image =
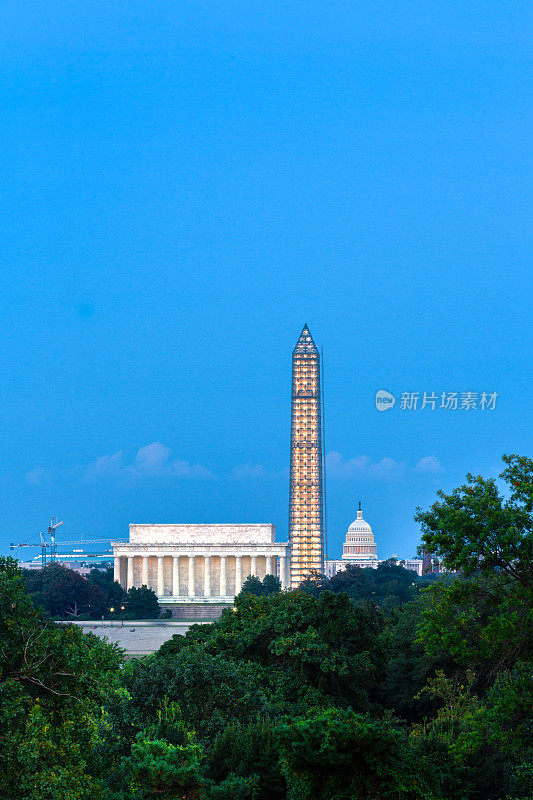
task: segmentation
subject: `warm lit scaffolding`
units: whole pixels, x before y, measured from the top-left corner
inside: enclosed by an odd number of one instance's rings
[[[292,354],[292,390],[290,468],[289,532],[292,551],[291,558],[291,585],[294,589],[313,571],[324,572],[324,517],[323,484],[322,420],[320,374],[320,355],[306,324],[303,329]]]

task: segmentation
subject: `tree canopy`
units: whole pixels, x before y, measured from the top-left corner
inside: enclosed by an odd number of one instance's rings
[[[431,553],[441,557],[449,569],[461,571],[465,576],[480,573],[491,576],[496,571],[502,572],[529,590],[533,589],[533,460],[523,456],[504,455],[503,460],[507,467],[499,476],[511,489],[506,501],[498,489],[495,480],[467,474],[467,482],[448,495],[438,490],[439,499],[426,512],[418,508],[415,518],[421,525],[423,542]]]
[[[151,619],[158,618],[160,613],[160,606],[156,595],[154,591],[145,586],[139,587],[131,587],[128,591],[126,599],[126,607],[128,615],[131,619]]]
[[[57,563],[51,563],[41,570],[29,570],[24,573],[27,585],[34,602],[53,616],[65,618],[82,616],[97,618],[105,614],[107,610],[107,599],[106,594],[102,587],[82,576],[72,569]]]
[[[242,586],[241,590],[241,594],[248,594],[260,597],[261,596],[267,596],[281,592],[281,581],[276,577],[272,575],[266,575],[262,580],[256,576],[252,575],[247,577]]]
[[[23,570],[27,588],[34,603],[53,617],[64,619],[72,618],[93,619],[122,615],[130,619],[153,619],[160,617],[160,607],[155,592],[147,587],[132,587],[127,593],[113,577],[113,569],[109,568],[105,570],[92,569],[87,579],[68,567],[57,563],[48,564],[43,570]]]

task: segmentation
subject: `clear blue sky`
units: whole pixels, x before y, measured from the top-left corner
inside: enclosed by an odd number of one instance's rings
[[[287,535],[291,350],[305,321],[325,354],[330,554],[336,556],[359,499],[375,531],[380,555],[413,555],[419,538],[413,509],[432,503],[436,488],[452,489],[470,472],[495,476],[502,451],[532,454],[531,179],[531,30],[529,3],[521,2],[136,2],[16,2],[0,7],[1,314],[0,551],[12,540],[38,534],[51,513],[65,520],[64,535],[126,536],[128,522],[272,521],[282,539]],[[378,391],[499,392],[495,410],[404,410],[376,411],[373,395]]]

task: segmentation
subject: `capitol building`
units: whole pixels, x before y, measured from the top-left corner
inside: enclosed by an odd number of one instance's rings
[[[378,568],[377,546],[371,526],[362,517],[361,503],[359,501],[357,516],[348,529],[343,547],[342,559],[325,561],[325,574],[328,578],[345,569],[347,565],[358,566],[362,568]]]

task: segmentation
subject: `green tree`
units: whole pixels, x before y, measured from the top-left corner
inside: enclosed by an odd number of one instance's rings
[[[154,619],[160,617],[160,607],[155,592],[145,586],[133,587],[128,590],[126,605],[128,616],[133,619]]]
[[[287,788],[279,759],[277,727],[271,720],[261,720],[247,724],[229,724],[215,739],[210,749],[207,772],[211,787],[209,798],[222,798],[235,797],[253,800],[285,800]]]
[[[519,585],[509,581],[502,575],[438,581],[423,592],[420,617],[418,621],[418,641],[431,659],[443,662],[462,670],[470,669],[475,671],[485,686],[489,686],[502,671],[511,667],[517,660],[530,657],[533,644],[533,618],[532,607],[526,602]]]
[[[376,644],[382,655],[382,666],[376,686],[375,698],[384,711],[388,709],[394,712],[397,716],[410,722],[418,722],[431,715],[437,709],[437,703],[427,695],[418,695],[436,669],[447,664],[446,653],[428,653],[418,638],[418,631],[423,603],[421,597],[411,602],[393,606],[387,614],[384,626],[378,637]]]
[[[262,582],[260,578],[254,575],[249,575],[245,580],[243,584],[241,589],[241,593],[246,594],[257,596],[263,596],[263,586]]]
[[[503,460],[508,466],[499,476],[510,488],[509,500],[505,500],[498,490],[495,480],[467,474],[467,483],[455,489],[450,495],[438,490],[439,501],[435,502],[428,511],[417,510],[415,518],[422,526],[422,541],[433,554],[442,558],[449,569],[458,570],[467,576],[475,574],[491,575],[496,571],[503,572],[510,580],[519,582],[521,586],[531,592],[533,588],[533,461],[523,456],[504,455]]]
[[[250,574],[243,583],[241,590],[241,594],[253,595],[259,597],[269,596],[273,594],[277,594],[281,592],[281,584],[280,579],[272,575],[266,575],[262,580],[258,577]]]
[[[175,745],[163,739],[153,739],[140,732],[131,748],[131,755],[124,763],[125,769],[131,772],[130,786],[136,793],[141,792],[141,797],[152,798],[166,798],[173,800],[178,796],[182,798],[198,797],[200,763],[202,752],[191,735],[186,745]]]
[[[204,783],[201,773],[202,749],[195,739],[195,735],[185,727],[179,705],[164,698],[159,701],[150,720],[143,720],[132,708],[129,694],[125,690],[113,696],[102,717],[100,728],[100,739],[93,752],[92,766],[94,771],[101,776],[107,791],[106,797],[124,800],[150,800],[154,798],[197,798]]]
[[[118,581],[114,580],[114,569],[109,567],[105,570],[97,569],[92,569],[89,575],[89,581],[93,584],[101,589],[104,595],[106,608],[108,611],[110,607],[119,608],[127,603],[127,594]]]
[[[512,488],[509,500],[504,502],[497,489],[494,481],[469,475],[467,484],[456,489],[449,495],[439,492],[440,500],[427,511],[418,510],[416,517],[422,524],[423,538],[428,547],[444,559],[447,565],[462,572],[464,577],[438,581],[423,591],[424,600],[419,626],[419,640],[429,655],[453,660],[458,669],[472,669],[485,688],[491,685],[499,674],[512,667],[517,660],[530,657],[532,648],[531,544],[533,488],[533,462],[525,457],[503,456],[507,469],[500,475]]]
[[[447,495],[439,493],[441,499],[426,512],[417,511],[427,547],[444,559],[447,566],[462,571],[462,576],[438,581],[422,591],[417,639],[429,657],[446,665],[431,676],[417,697],[428,697],[438,706],[429,720],[413,729],[412,736],[429,747],[444,748],[456,774],[460,775],[464,798],[498,800],[507,797],[530,797],[532,790],[532,754],[529,740],[533,722],[531,711],[531,656],[533,641],[531,590],[532,461],[523,457],[503,456],[508,468],[500,475],[512,488],[507,502],[499,495],[494,481],[468,475],[468,483]]]
[[[267,596],[280,593],[282,589],[281,582],[279,578],[271,574],[267,574],[263,579],[264,596]]]
[[[390,561],[380,564],[376,569],[370,568],[363,568],[349,563],[345,568],[328,579],[318,573],[310,576],[301,584],[300,590],[315,597],[325,590],[338,594],[345,593],[356,603],[370,601],[384,607],[391,607],[411,600],[418,594],[416,574]]]
[[[119,650],[90,634],[84,635],[78,626],[57,625],[47,621],[39,610],[34,607],[26,590],[22,574],[12,559],[0,558],[0,636],[2,659],[0,666],[0,716],[2,723],[0,734],[0,796],[16,800],[84,800],[103,797],[101,782],[87,770],[88,758],[98,738],[98,721],[103,703],[115,690],[121,658]]]
[[[353,601],[372,600],[372,593],[374,590],[374,586],[370,569],[366,569],[349,563],[346,568],[337,573],[328,580],[325,585],[329,591],[337,593],[346,592]]]
[[[82,616],[86,618],[91,616],[98,617],[106,612],[106,600],[105,595],[101,588],[68,567],[57,563],[51,563],[42,570],[24,571],[25,580],[29,591],[35,602],[53,616],[64,618]]]
[[[268,703],[266,694],[261,685],[263,675],[256,666],[243,660],[233,661],[220,654],[207,653],[203,642],[196,642],[191,637],[181,649],[166,649],[165,654],[142,660],[132,660],[125,664],[122,679],[129,698],[126,709],[122,705],[116,717],[132,718],[141,729],[154,723],[162,700],[179,705],[186,726],[197,733],[200,743],[204,745],[213,739],[228,725],[234,723],[246,724],[265,714]]]
[[[300,717],[288,719],[280,725],[279,734],[283,765],[288,785],[288,800],[384,800],[435,798],[441,796],[431,791],[427,776],[410,755],[407,739],[389,720],[375,720],[366,715],[334,708],[319,712],[312,712]]]
[[[222,656],[235,662],[248,662],[258,667],[262,682],[279,711],[337,702],[363,710],[368,708],[379,669],[380,657],[375,646],[376,638],[385,623],[379,610],[371,604],[354,606],[347,596],[323,592],[316,598],[306,592],[294,591],[263,597],[243,594],[236,598],[234,611],[225,611],[206,636],[201,628],[199,634],[206,652]],[[185,636],[185,642],[196,639],[196,629]]]
[[[509,671],[499,677],[490,691],[483,697],[476,692],[477,675],[468,669],[462,681],[457,675],[449,678],[439,669],[422,692],[440,701],[440,707],[435,716],[426,723],[414,726],[410,739],[419,742],[422,737],[431,743],[444,747],[455,767],[455,772],[460,775],[468,797],[498,800],[505,797],[530,798],[533,792],[533,746],[531,741],[533,694],[533,675],[531,663],[519,662]]]

